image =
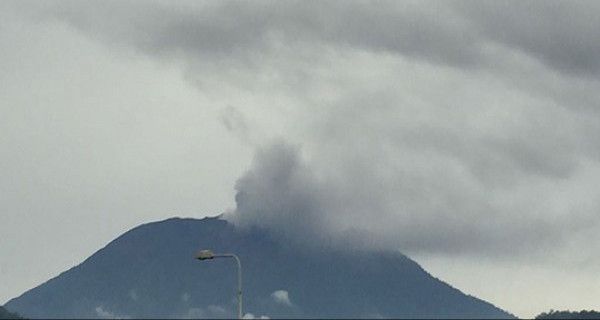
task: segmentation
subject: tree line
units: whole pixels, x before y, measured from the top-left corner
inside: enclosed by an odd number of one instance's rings
[[[575,311],[568,311],[549,310],[551,311],[542,313],[535,317],[535,319],[600,319],[600,312],[593,310],[587,311],[589,310]]]

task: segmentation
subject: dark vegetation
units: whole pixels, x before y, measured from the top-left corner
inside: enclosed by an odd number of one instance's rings
[[[535,319],[600,319],[600,312],[592,310],[589,311],[585,310],[579,311],[564,311],[550,310],[549,312],[545,312],[538,315]]]

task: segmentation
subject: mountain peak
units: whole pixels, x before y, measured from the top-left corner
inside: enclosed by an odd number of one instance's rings
[[[301,249],[272,238],[267,231],[256,229],[239,229],[219,216],[205,219],[175,218],[144,224],[129,230],[74,268],[6,303],[6,307],[30,318],[87,318],[132,317],[138,318],[235,317],[235,298],[236,278],[234,262],[225,260],[199,261],[194,259],[194,253],[200,249],[211,249],[217,252],[232,252],[241,257],[244,277],[245,312],[272,317],[339,317],[476,318],[506,318],[512,316],[486,302],[465,294],[428,274],[415,262],[398,252],[353,252],[330,249]]]

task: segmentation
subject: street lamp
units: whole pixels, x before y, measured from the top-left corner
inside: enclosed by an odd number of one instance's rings
[[[238,290],[237,294],[238,302],[238,319],[242,319],[242,271],[241,262],[238,256],[234,254],[216,254],[209,250],[200,250],[196,255],[196,259],[201,260],[208,260],[216,258],[233,258],[237,261],[238,271],[237,273],[238,277]]]

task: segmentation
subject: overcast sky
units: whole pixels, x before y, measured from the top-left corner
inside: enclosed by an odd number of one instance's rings
[[[120,234],[141,223],[176,216],[204,217],[222,214],[239,226],[262,225],[280,235],[310,245],[314,241],[402,251],[449,284],[523,317],[530,317],[550,309],[600,309],[600,232],[600,40],[600,3],[591,1],[363,2],[336,1],[272,2],[146,2],[102,1],[0,2],[0,258],[0,304],[76,264]]]

